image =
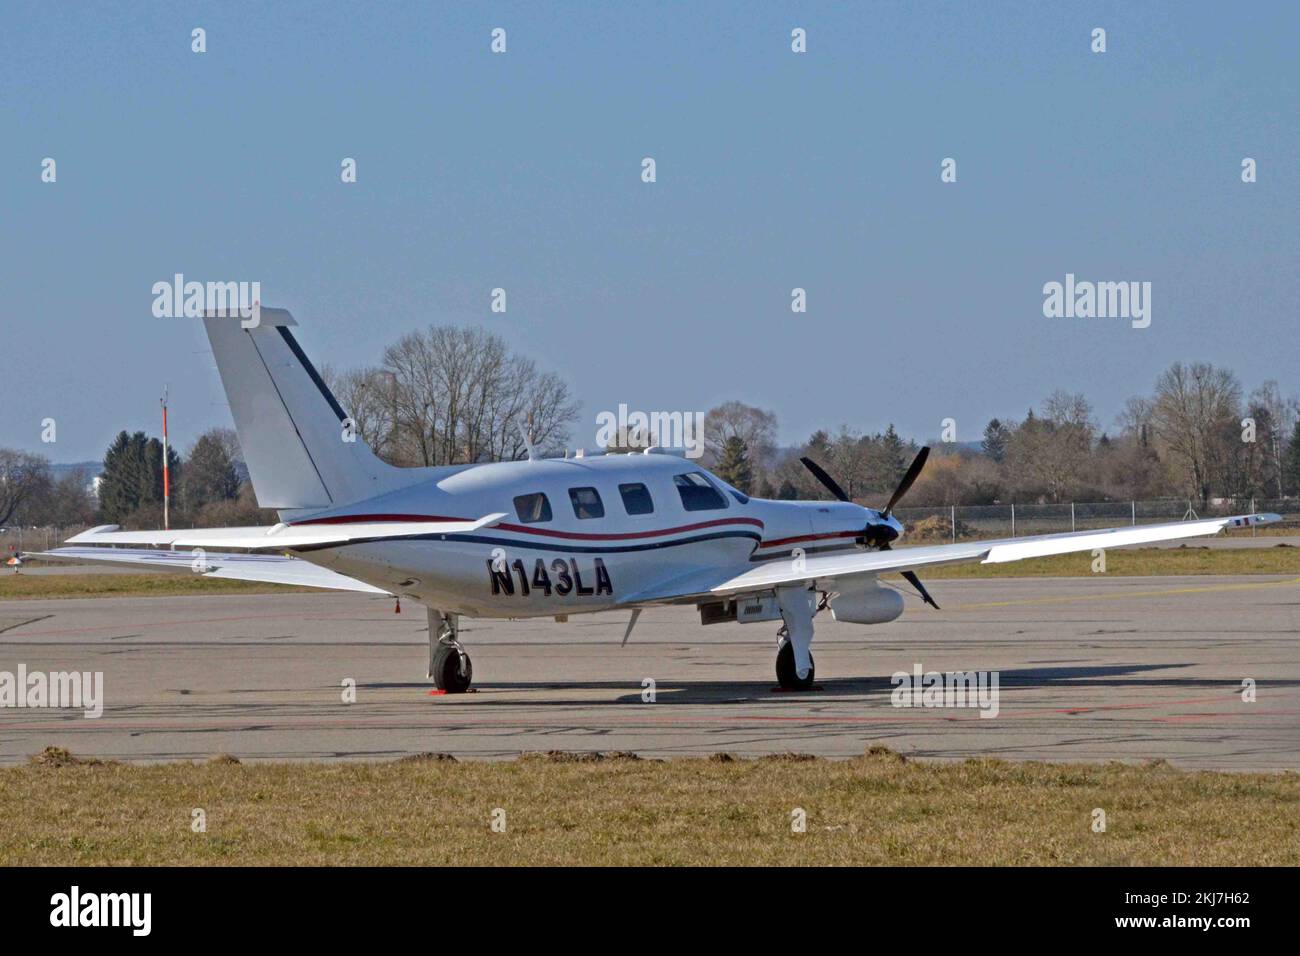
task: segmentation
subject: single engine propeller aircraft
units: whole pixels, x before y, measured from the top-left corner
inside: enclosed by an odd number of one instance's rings
[[[354,433],[352,423],[289,331],[296,323],[286,310],[262,308],[260,325],[248,329],[235,319],[209,314],[204,321],[258,502],[279,512],[280,523],[270,527],[124,532],[111,525],[93,528],[40,557],[133,564],[193,571],[211,577],[285,583],[408,597],[428,609],[429,677],[446,692],[464,692],[472,682],[472,664],[460,639],[459,618],[529,618],[625,609],[631,612],[624,643],[645,606],[697,605],[703,623],[780,621],[775,673],[785,689],[811,689],[815,671],[811,649],[814,615],[828,608],[835,620],[866,625],[893,621],[904,611],[903,595],[878,581],[882,573],[899,571],[928,605],[939,607],[916,573],[928,567],[961,562],[994,563],[1193,537],[1281,520],[1277,515],[1261,514],[1071,533],[893,549],[905,530],[892,511],[920,474],[930,450],[922,448],[882,511],[855,504],[830,475],[809,458],[802,462],[837,501],[776,501],[751,498],[679,455],[655,449],[641,453],[534,459],[493,463],[403,469],[382,462]]]

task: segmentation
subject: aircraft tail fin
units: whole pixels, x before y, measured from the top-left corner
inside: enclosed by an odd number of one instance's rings
[[[284,511],[312,510],[341,506],[408,485],[419,478],[378,459],[360,437],[349,433],[347,415],[300,347],[289,328],[297,324],[286,309],[260,308],[258,325],[246,328],[239,315],[205,315],[205,326],[259,505]]]

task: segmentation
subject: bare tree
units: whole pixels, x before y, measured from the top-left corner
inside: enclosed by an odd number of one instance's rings
[[[1101,475],[1100,488],[1107,497],[1126,499],[1152,498],[1161,496],[1168,491],[1168,470],[1151,445],[1142,441],[1140,431],[1129,430],[1097,449],[1097,467]]]
[[[394,375],[381,368],[372,366],[341,371],[326,365],[321,371],[322,376],[354,424],[356,435],[369,446],[381,458],[390,458],[394,436]]]
[[[49,462],[43,457],[29,454],[15,449],[0,448],[0,526],[6,525],[17,516],[21,522],[23,507],[33,504],[49,492],[51,485]]]
[[[1081,489],[1101,484],[1101,477],[1093,466],[1092,455],[1095,430],[1091,406],[1081,394],[1069,394],[1057,391],[1044,401],[1042,417],[1029,416],[1008,439],[1006,461],[1013,488],[1020,494],[1044,495],[1058,502],[1073,496]]]
[[[554,373],[541,373],[530,359],[513,354],[500,336],[473,328],[431,327],[423,332],[408,334],[384,352],[383,372],[391,376],[391,392],[385,413],[391,423],[392,439],[385,456],[399,464],[426,466],[522,458],[527,451],[522,432],[526,429],[539,453],[552,454],[562,451],[578,409],[566,382]]]
[[[867,442],[857,431],[841,425],[839,433],[828,446],[828,459],[821,463],[836,479],[850,499],[856,500],[870,490],[873,467]],[[824,492],[817,497],[824,496]]]
[[[1268,462],[1268,472],[1277,496],[1281,497],[1283,493],[1283,482],[1282,478],[1288,437],[1293,432],[1300,417],[1300,401],[1294,396],[1285,399],[1276,380],[1268,380],[1255,389],[1250,396],[1251,409],[1260,409],[1264,413],[1256,417],[1266,420],[1268,427],[1259,436],[1263,452]]]
[[[1223,477],[1232,450],[1228,442],[1236,431],[1242,389],[1231,371],[1204,362],[1185,365],[1177,361],[1158,378],[1152,413],[1152,424],[1157,437],[1181,469],[1188,490],[1206,505],[1217,481]]]
[[[234,429],[227,427],[214,427],[207,430],[205,434],[211,436],[215,441],[219,442],[226,455],[232,462],[237,463],[237,470],[244,465],[242,449],[237,433]]]
[[[1116,423],[1119,427],[1122,434],[1132,434],[1141,441],[1147,441],[1152,418],[1153,401],[1147,397],[1139,396],[1133,396],[1126,401],[1124,408],[1116,418]]]
[[[1043,404],[1043,417],[1058,429],[1071,428],[1079,429],[1091,436],[1096,427],[1092,420],[1092,407],[1082,393],[1068,393],[1058,390],[1050,395]]]
[[[704,432],[706,448],[714,461],[721,458],[728,441],[734,437],[742,441],[747,451],[751,463],[760,471],[766,470],[770,464],[775,445],[777,417],[771,412],[733,400],[724,403],[707,412],[704,422]]]
[[[84,469],[79,469],[68,472],[55,482],[50,491],[48,509],[31,523],[52,525],[66,528],[93,524],[97,505],[91,486],[91,478]]]

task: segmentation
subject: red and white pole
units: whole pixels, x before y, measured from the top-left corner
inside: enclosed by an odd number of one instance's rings
[[[161,400],[162,412],[162,445],[163,461],[162,465],[163,471],[164,513],[163,518],[164,530],[169,530],[169,501],[170,495],[167,406],[167,389],[165,385],[163,396]]]

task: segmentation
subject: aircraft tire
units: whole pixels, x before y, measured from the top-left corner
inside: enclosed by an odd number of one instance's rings
[[[468,655],[455,648],[443,645],[439,647],[435,655],[432,669],[435,686],[447,693],[463,693],[469,690],[472,680],[472,663]],[[463,654],[465,674],[460,672],[460,659]]]
[[[798,677],[794,659],[793,645],[787,640],[783,640],[779,647],[776,662],[776,674],[780,687],[786,690],[811,690],[813,686],[815,677],[815,661],[810,660],[812,665],[806,678],[802,680]]]

